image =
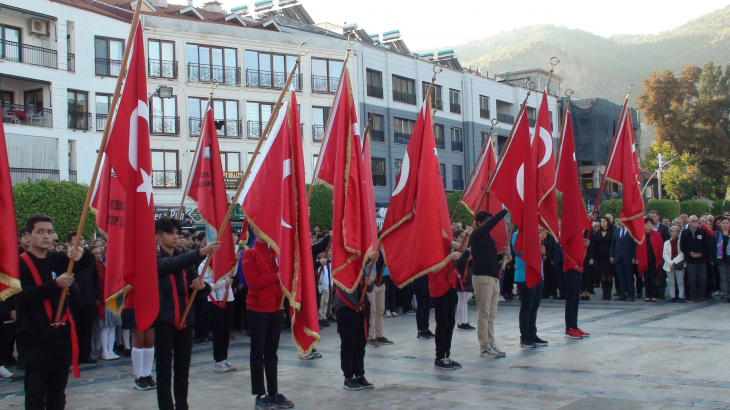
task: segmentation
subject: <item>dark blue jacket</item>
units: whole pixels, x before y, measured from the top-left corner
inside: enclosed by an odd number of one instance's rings
[[[636,243],[627,230],[625,232],[622,239],[621,234],[622,227],[614,230],[611,241],[611,245],[609,257],[614,258],[616,263],[620,262],[629,263],[636,257]]]

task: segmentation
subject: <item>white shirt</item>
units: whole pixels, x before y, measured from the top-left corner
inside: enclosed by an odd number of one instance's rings
[[[210,266],[203,276],[203,280],[211,286],[211,292],[209,297],[218,302],[222,301],[225,295],[226,291],[225,279],[229,277],[232,278],[236,275],[238,264],[236,264],[231,274],[227,276],[225,275],[214,284],[212,276],[212,270]],[[234,301],[234,290],[232,287],[228,291],[228,295],[226,301],[229,302]],[[206,263],[208,257],[207,256],[199,266],[198,270],[200,275],[203,275],[202,270]],[[238,250],[238,246],[236,246],[236,253]]]
[[[319,293],[321,293],[325,291],[329,292],[331,287],[330,266],[331,266],[329,262],[326,266],[321,267],[320,282],[318,289]]]

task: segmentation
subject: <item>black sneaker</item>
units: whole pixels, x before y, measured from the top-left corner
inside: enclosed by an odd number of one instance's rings
[[[530,338],[522,338],[520,342],[520,346],[524,348],[535,348],[536,346],[532,341]]]
[[[430,339],[430,338],[427,333],[420,331],[419,330],[417,337],[419,339]]]
[[[549,342],[542,339],[535,335],[535,336],[532,337],[532,342],[537,346],[548,346]]]
[[[395,343],[385,337],[378,337],[380,338],[375,338],[375,340],[378,344],[385,345],[392,345]]]
[[[672,298],[668,299],[667,303],[676,303],[676,299],[675,298]]]
[[[462,365],[459,363],[449,358],[451,364],[454,368],[455,369],[462,369]]]
[[[435,337],[435,334],[429,330],[427,330],[423,332],[425,333],[425,334],[430,337]]]
[[[458,323],[457,328],[459,331],[465,331],[469,329],[465,328],[465,324],[459,324]]]
[[[202,345],[206,344],[209,342],[205,339],[207,338],[202,337],[204,338],[198,338],[196,341],[197,344]]]
[[[260,396],[256,398],[255,403],[255,410],[274,410],[276,409],[274,405],[270,399],[269,396],[265,395],[264,396]]]
[[[141,378],[136,378],[134,384],[134,388],[138,390],[149,390],[150,388],[149,384],[146,378],[147,377],[139,377]]]
[[[455,370],[455,368],[451,362],[451,360],[447,358],[443,358],[445,359],[435,359],[434,366],[435,368],[443,370]]]
[[[146,379],[151,390],[152,389],[156,389],[157,387],[157,383],[151,375],[149,376],[147,376]]]
[[[288,399],[281,393],[277,393],[273,396],[268,396],[269,399],[276,409],[289,409],[295,406],[294,402]]]
[[[345,379],[344,383],[343,388],[349,390],[362,390],[363,386],[358,383],[358,381],[354,378],[350,378],[352,379]]]
[[[356,382],[361,385],[363,389],[370,389],[374,388],[374,384],[370,383],[365,377],[364,375],[356,378]]]
[[[472,331],[477,329],[471,325],[467,322],[465,325],[466,330]]]

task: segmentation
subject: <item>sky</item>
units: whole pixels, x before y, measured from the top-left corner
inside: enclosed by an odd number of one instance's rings
[[[603,36],[619,34],[657,34],[730,4],[730,0],[526,0],[515,2],[500,0],[451,0],[445,1],[423,0],[299,0],[316,22],[328,22],[339,25],[354,23],[371,34],[399,29],[403,39],[412,50],[423,50],[434,51],[445,46],[451,46],[497,34],[501,32],[537,24],[550,24],[588,31]],[[256,0],[220,0],[226,10],[236,6],[247,5],[252,9]],[[206,0],[194,0],[194,5],[200,7]],[[170,0],[171,3],[183,3],[183,0]]]

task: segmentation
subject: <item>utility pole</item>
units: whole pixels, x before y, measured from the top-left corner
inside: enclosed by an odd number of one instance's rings
[[[661,182],[662,170],[662,166],[663,154],[659,153],[657,157],[658,165],[657,175],[658,185],[658,199],[662,199],[662,186]]]

